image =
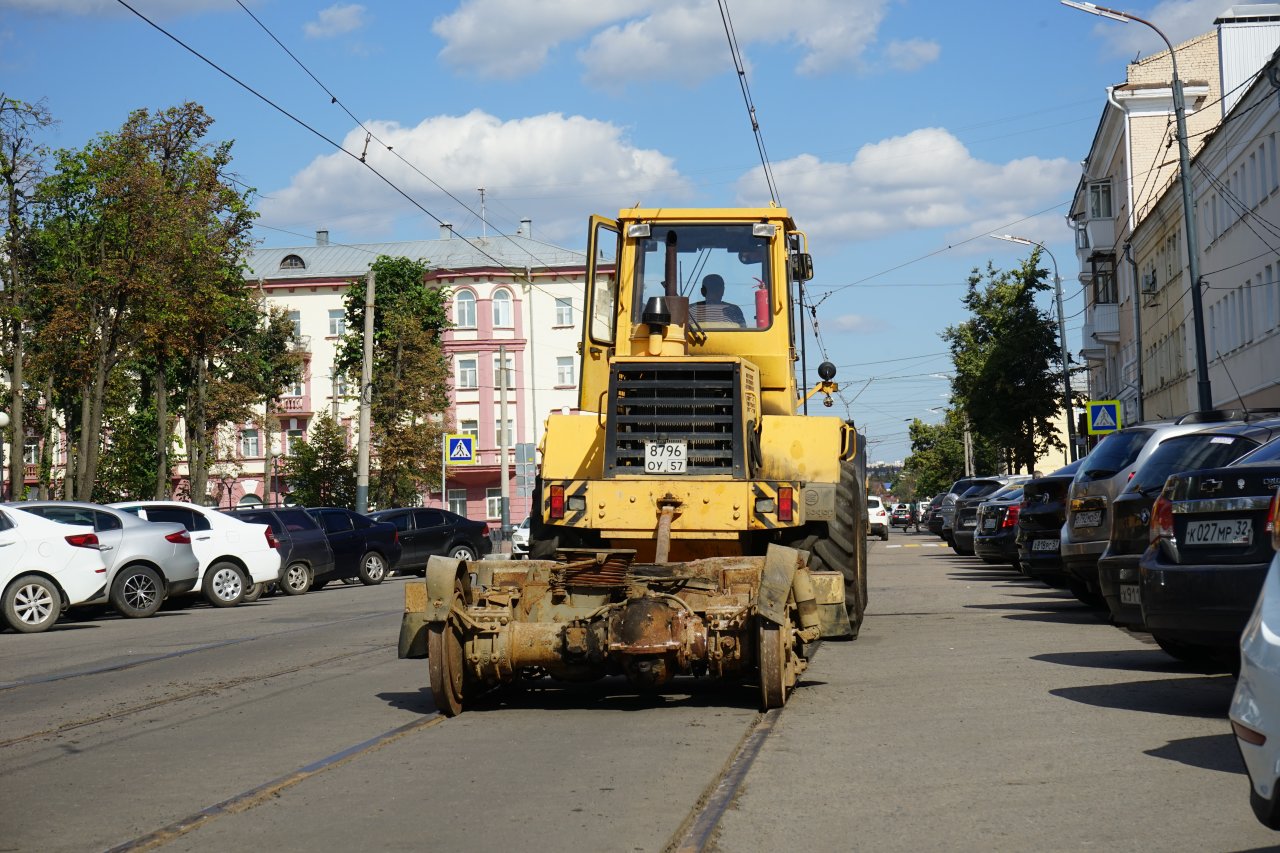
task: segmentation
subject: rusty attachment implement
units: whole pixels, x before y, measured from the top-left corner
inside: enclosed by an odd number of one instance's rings
[[[640,689],[661,690],[679,676],[757,679],[763,709],[784,705],[807,663],[806,652],[821,637],[847,635],[848,618],[840,573],[810,571],[807,552],[771,544],[765,556],[718,557],[679,563],[633,564],[634,552],[584,549],[561,551],[562,561],[462,561],[432,556],[424,580],[407,582],[399,648],[400,658],[427,658],[431,689],[438,711],[453,717],[485,691],[529,677],[547,677],[570,682],[620,675]]]

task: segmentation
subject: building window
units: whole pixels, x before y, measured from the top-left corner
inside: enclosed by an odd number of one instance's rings
[[[447,493],[447,501],[449,511],[461,516],[466,517],[467,513],[467,491],[464,489],[450,489]]]
[[[457,388],[462,389],[473,389],[478,388],[478,377],[477,358],[473,356],[457,358]]]
[[[24,443],[23,454],[24,465],[38,465],[40,461],[40,447],[38,439],[27,437]]]
[[[474,437],[478,436],[478,420],[463,420],[459,422],[459,433],[465,435],[469,435]]]
[[[1107,219],[1113,217],[1111,194],[1111,186],[1109,180],[1090,184],[1089,189],[1090,219]]]
[[[500,487],[488,487],[486,490],[486,514],[489,519],[500,519],[502,512],[502,499]]]
[[[302,381],[300,380],[284,390],[281,396],[286,397],[299,397],[303,396],[304,390]]]
[[[463,328],[476,328],[476,303],[474,294],[466,290],[461,290],[455,295],[454,312],[454,322],[456,327]]]
[[[304,440],[304,431],[300,429],[290,429],[285,431],[284,436],[284,455],[288,456],[292,456],[296,448],[296,443]]]
[[[280,263],[279,269],[306,269],[305,263],[301,257],[295,254],[291,254],[284,257]]]
[[[557,357],[556,361],[557,373],[557,386],[571,386],[575,384],[574,369],[574,357],[569,356],[565,357]]]
[[[514,362],[513,357],[510,353],[506,356],[505,371],[502,367],[499,354],[495,353],[493,357],[494,383],[494,388],[499,389],[503,387],[503,382],[505,378],[505,387],[509,390],[514,390]]]
[[[572,298],[556,298],[555,303],[555,325],[560,326],[570,326],[573,324],[572,307]]]
[[[492,296],[492,306],[493,326],[497,328],[508,328],[512,326],[512,300],[511,293],[504,289],[497,289]]]
[[[1095,256],[1091,261],[1093,272],[1094,304],[1117,304],[1117,287],[1115,277],[1115,265],[1114,256]]]
[[[495,445],[499,447],[504,446],[504,437],[505,439],[505,447],[510,448],[514,447],[513,436],[513,419],[507,419],[506,426],[505,437],[502,433],[501,419],[495,419]]]
[[[342,336],[346,334],[346,318],[344,309],[331,309],[328,311],[329,333],[330,336]]]
[[[247,458],[254,458],[262,455],[260,449],[259,433],[257,429],[246,429],[241,432],[241,456]]]
[[[302,337],[301,328],[301,318],[300,311],[296,310],[292,310],[288,312],[288,320],[292,323],[294,328],[293,335],[294,342],[300,341]]]

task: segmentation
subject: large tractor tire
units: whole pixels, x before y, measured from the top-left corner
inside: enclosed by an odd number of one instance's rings
[[[835,518],[828,523],[827,535],[816,539],[812,544],[810,566],[817,570],[840,571],[845,582],[845,601],[849,616],[853,639],[858,636],[868,601],[866,532],[867,528],[865,497],[863,485],[853,462],[843,461],[841,465],[841,478],[837,488]]]

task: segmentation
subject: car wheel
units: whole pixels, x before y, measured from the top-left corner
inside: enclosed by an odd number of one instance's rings
[[[19,633],[39,633],[47,630],[57,622],[62,610],[62,600],[58,588],[49,580],[37,575],[25,575],[15,579],[3,593],[3,621]]]
[[[449,556],[453,559],[468,561],[475,560],[476,556],[475,550],[470,545],[458,545],[451,550]]]
[[[359,581],[365,585],[377,585],[383,581],[387,573],[387,565],[385,559],[377,552],[372,551],[365,554],[361,559],[359,569]]]
[[[216,607],[233,607],[242,600],[248,586],[245,577],[239,568],[233,564],[225,561],[215,562],[206,572],[203,583],[203,591],[207,600]]]
[[[245,592],[242,598],[242,602],[254,602],[260,599],[264,593],[266,588],[266,583],[256,583],[249,587]]]
[[[294,596],[306,593],[311,586],[311,573],[305,564],[299,562],[289,564],[281,574],[280,587],[286,595]]]
[[[881,531],[880,536],[881,541],[889,541],[889,531],[887,527]]]
[[[140,618],[152,616],[159,608],[164,598],[164,584],[158,572],[147,565],[126,566],[118,573],[112,585],[110,600],[112,604],[120,614],[128,618]]]

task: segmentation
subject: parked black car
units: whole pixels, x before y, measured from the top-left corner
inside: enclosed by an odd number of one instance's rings
[[[1084,460],[1077,460],[1047,475],[1034,479],[1024,484],[1019,514],[1017,539],[1019,568],[1026,575],[1053,587],[1065,589],[1068,585],[1068,579],[1061,559],[1060,546],[1061,529],[1065,522],[1067,494],[1076,472]]]
[[[1172,475],[1152,509],[1151,543],[1140,559],[1139,585],[1143,621],[1163,650],[1181,659],[1198,661],[1207,656],[1237,658],[1241,633],[1254,607],[1274,553],[1268,523],[1274,523],[1272,502],[1280,485],[1280,441],[1276,439],[1228,466]]]
[[[1139,578],[1139,559],[1150,543],[1149,525],[1152,506],[1171,474],[1227,465],[1280,434],[1280,419],[1271,418],[1250,423],[1223,425],[1172,438],[1160,445],[1136,472],[1126,489],[1111,505],[1112,523],[1109,541],[1099,561],[1099,586],[1115,624],[1137,630],[1147,630],[1142,618]]]
[[[941,536],[943,521],[940,510],[944,495],[937,495],[931,500],[923,520],[930,534]]]
[[[402,549],[400,572],[425,575],[426,562],[430,556],[441,555],[463,560],[475,559],[491,553],[493,547],[487,524],[480,521],[473,521],[447,510],[427,508],[391,508],[370,513],[368,518],[392,524],[397,531]]]
[[[973,534],[973,546],[975,554],[988,564],[1006,564],[1016,568],[1020,565],[1016,538],[1024,488],[1019,484],[1002,488],[977,506],[977,524]]]
[[[395,526],[389,522],[375,520],[345,508],[320,507],[305,509],[321,526],[326,534],[335,559],[335,571],[332,577],[345,578],[357,577],[364,585],[380,584],[400,560],[402,551]],[[313,582],[313,588],[320,588],[326,582],[318,578]]]
[[[308,591],[317,581],[320,585],[339,577],[328,537],[317,521],[301,507],[256,507],[247,509],[229,510],[225,512],[246,521],[269,524],[276,537],[281,558],[281,573],[276,585],[279,590],[288,595],[300,595]],[[260,596],[261,589],[254,592]]]
[[[974,556],[973,542],[977,523],[977,509],[979,504],[1007,485],[1025,482],[1029,477],[1014,477],[1001,476],[976,479],[955,502],[951,546],[956,553],[965,556]]]

